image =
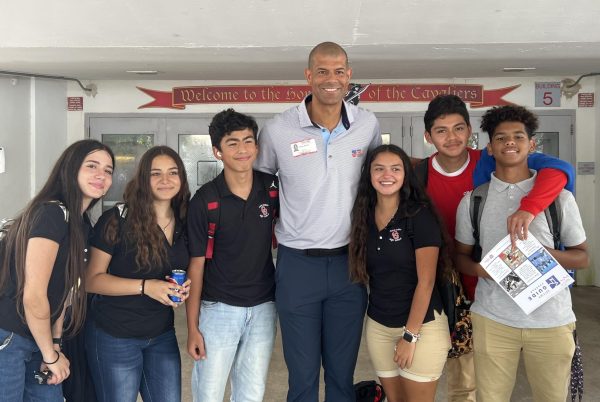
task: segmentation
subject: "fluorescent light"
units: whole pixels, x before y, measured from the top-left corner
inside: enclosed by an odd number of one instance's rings
[[[154,75],[159,73],[159,71],[155,70],[128,70],[125,72],[129,73],[141,75]]]
[[[505,72],[516,72],[531,71],[536,70],[536,67],[504,67],[503,70]]]

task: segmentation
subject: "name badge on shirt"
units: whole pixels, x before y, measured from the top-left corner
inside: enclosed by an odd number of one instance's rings
[[[293,157],[295,157],[313,153],[317,152],[317,147],[315,139],[308,139],[293,143],[290,145],[291,147]]]

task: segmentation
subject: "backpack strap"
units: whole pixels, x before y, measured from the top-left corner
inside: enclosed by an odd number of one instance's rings
[[[479,259],[479,263],[481,259],[480,227],[482,212],[487,198],[489,187],[489,181],[472,190],[470,197],[470,210],[469,210],[475,243],[473,247],[474,252],[473,256],[475,260]]]
[[[480,247],[480,226],[482,213],[487,197],[489,186],[489,182],[486,182],[472,191],[470,198],[470,214],[473,231],[473,236],[475,240],[474,248]],[[544,211],[553,240],[554,248],[558,250],[561,248],[560,240],[561,220],[559,201],[557,197]]]
[[[279,205],[279,199],[278,178],[267,174],[260,174],[261,178],[263,182],[263,186],[265,190],[269,196],[270,200],[270,205],[272,220],[272,248],[277,248],[278,244],[275,234],[274,230],[276,221],[278,219]]]
[[[429,161],[429,157],[428,157],[421,160],[415,165],[414,170],[419,182],[420,182],[425,190],[427,188],[428,180]]]
[[[561,225],[561,215],[559,215],[559,210],[560,212],[558,197],[544,211],[549,228],[553,238],[554,249],[558,250],[561,249],[560,235]]]
[[[117,222],[118,231],[116,241],[117,243],[123,235],[123,227],[127,217],[128,213],[128,208],[127,203],[121,202],[116,204],[114,211],[115,218]],[[110,267],[109,270],[110,273]]]
[[[206,202],[208,223],[207,232],[208,237],[205,255],[206,260],[213,259],[214,251],[215,238],[220,221],[220,205],[221,197],[215,181],[213,180],[201,188],[203,198]],[[273,248],[277,248],[277,241],[274,232],[275,221],[278,216],[279,202],[278,179],[266,174],[261,174],[260,177],[262,184],[270,199],[270,212],[273,218],[272,229],[272,244]]]
[[[4,238],[8,232],[10,227],[15,220],[11,218],[6,218],[1,220],[0,221],[0,240],[4,239]],[[61,201],[55,200],[51,200],[46,203],[54,204],[58,205],[61,209],[63,213],[65,222],[68,223],[69,221],[69,212],[65,205]]]
[[[214,180],[203,187],[204,197],[203,199],[206,200],[207,216],[208,225],[207,230],[208,239],[207,240],[207,246],[204,258],[208,260],[213,258],[215,237],[220,218],[220,194],[217,186]]]
[[[60,201],[56,200],[51,200],[53,201],[48,201],[48,203],[55,204],[59,206],[62,210],[64,215],[64,219],[68,224],[69,220],[69,212],[65,205]]]
[[[0,221],[0,241],[4,239],[4,238],[8,232],[10,227],[14,221],[14,219],[9,218],[5,218]]]
[[[117,203],[117,208],[119,216],[123,219],[126,219],[128,212],[128,208],[127,204],[123,203],[119,203],[118,205]]]

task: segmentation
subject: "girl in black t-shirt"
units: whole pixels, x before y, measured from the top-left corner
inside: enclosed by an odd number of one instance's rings
[[[443,312],[441,301],[435,285],[438,256],[442,241],[440,223],[424,190],[418,183],[409,158],[403,150],[394,145],[382,145],[368,153],[359,182],[357,196],[352,213],[352,227],[349,251],[350,269],[352,279],[369,285],[369,305],[367,313],[366,338],[372,363],[383,386],[389,402],[412,400],[434,401],[437,383],[443,369],[450,345],[447,319]]]
[[[74,333],[82,326],[85,314],[85,293],[79,283],[84,273],[89,225],[87,212],[106,192],[112,183],[114,156],[108,147],[95,140],[82,140],[74,143],[65,150],[54,166],[45,185],[20,214],[9,226],[0,243],[0,360],[0,401],[63,401],[62,382],[70,375],[68,358],[60,351],[65,305],[70,303],[72,311],[67,330]],[[39,379],[51,385],[39,385]]]
[[[135,176],[127,185],[124,196],[125,203],[107,211],[101,216],[95,228],[87,277],[87,290],[95,295],[92,305],[93,319],[88,321],[86,328],[86,348],[97,396],[100,402],[135,402],[139,392],[144,400],[167,402],[179,402],[181,398],[181,366],[179,350],[175,336],[173,307],[180,305],[188,296],[190,280],[179,286],[164,280],[173,269],[187,269],[189,258],[184,227],[185,217],[190,194],[183,162],[174,150],[164,145],[150,148],[141,158]],[[169,296],[178,296],[182,302],[173,302]]]

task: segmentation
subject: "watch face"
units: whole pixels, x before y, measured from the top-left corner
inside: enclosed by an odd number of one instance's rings
[[[408,332],[404,332],[403,337],[404,340],[411,343],[414,342],[414,337],[410,334]]]

